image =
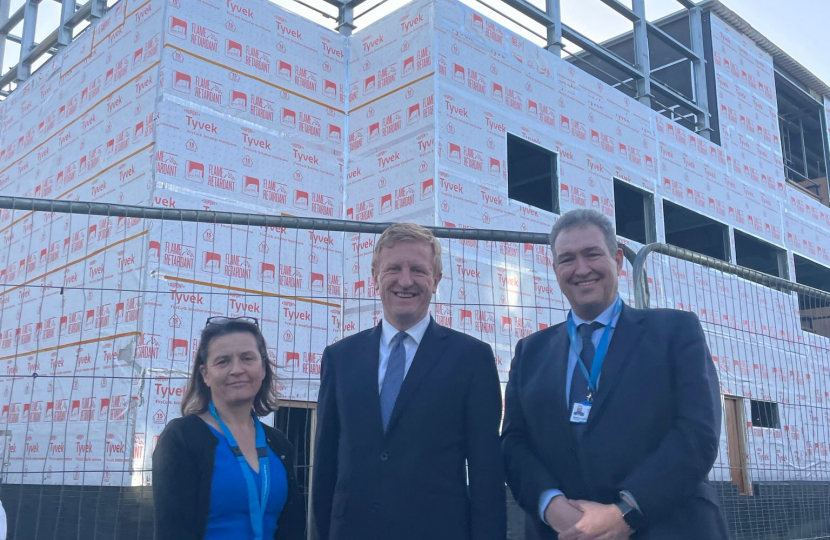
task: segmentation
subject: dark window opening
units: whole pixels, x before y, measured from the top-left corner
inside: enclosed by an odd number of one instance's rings
[[[720,223],[675,204],[664,200],[663,207],[666,242],[673,245],[725,261],[729,261],[729,251],[728,228],[725,224]]]
[[[303,407],[280,406],[276,412],[274,426],[285,434],[293,446],[295,453],[295,472],[299,488],[302,494],[307,498],[309,494],[310,481],[311,477],[312,435],[313,426],[312,422],[313,408]]]
[[[507,133],[508,197],[534,207],[554,213],[559,213],[558,194],[558,186],[556,168],[556,154],[540,146],[529,142],[522,138]]]
[[[652,109],[692,131],[696,131],[700,120],[698,111],[688,106],[687,102],[697,103],[697,93],[693,64],[688,53],[681,48],[692,49],[692,40],[689,13],[686,9],[677,12],[653,11],[650,5],[645,12],[654,25],[647,28],[647,47],[649,52],[650,74],[653,83],[660,83],[673,92],[662,91],[653,84],[649,95]],[[637,78],[619,68],[618,64],[603,57],[602,53],[580,48],[564,39],[567,52],[573,53],[563,58],[586,72],[634,99],[639,99]],[[618,35],[601,41],[594,40],[605,53],[633,66],[637,64],[637,51],[633,30],[628,30]],[[580,9],[584,9],[582,0],[578,0]],[[654,13],[658,13],[657,18],[651,17]]]
[[[734,237],[736,257],[736,263],[741,266],[762,272],[776,277],[787,278],[786,251],[739,231],[735,230]]]
[[[660,33],[649,30],[649,38],[648,42],[652,78],[659,81],[691,101],[696,101],[694,75],[692,62],[687,55],[676,48],[665,38]],[[680,12],[661,21],[655,21],[655,26],[664,32],[669,38],[686,47],[691,49],[690,32],[690,22],[687,12]]]
[[[785,75],[776,72],[775,77],[781,147],[786,179],[828,206],[827,168],[827,156],[825,134],[822,122],[822,105],[789,80]]]
[[[646,244],[656,241],[654,222],[654,202],[652,194],[637,188],[621,180],[614,179],[614,187],[616,230],[617,235],[641,244]]]
[[[775,429],[780,429],[780,420],[778,403],[763,401],[750,400],[751,406],[752,426],[757,427]]]
[[[798,297],[802,328],[807,331],[830,338],[830,302],[813,294],[798,293]],[[830,268],[825,267],[794,254],[796,282],[822,291],[830,293]]]

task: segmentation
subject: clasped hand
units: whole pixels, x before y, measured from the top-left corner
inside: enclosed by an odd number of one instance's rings
[[[614,505],[606,505],[584,500],[570,500],[561,495],[552,499],[545,511],[545,518],[547,522],[559,535],[559,540],[628,540],[634,531],[627,525],[619,509]]]

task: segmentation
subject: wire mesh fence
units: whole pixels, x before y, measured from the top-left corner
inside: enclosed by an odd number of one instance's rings
[[[734,539],[823,538],[830,536],[830,378],[830,294],[822,291],[665,244],[651,244],[640,251],[635,262],[638,305],[682,309],[698,314],[719,373],[724,413],[719,455],[710,477],[718,484],[721,503]]]
[[[10,539],[141,539],[153,537],[151,457],[156,440],[167,422],[176,417],[200,331],[209,315],[258,317],[278,376],[283,407],[269,420],[285,432],[296,446],[298,479],[309,493],[321,353],[327,344],[377,324],[383,312],[370,273],[372,250],[384,224],[0,197],[0,407],[0,496],[9,518]],[[830,535],[830,460],[827,455],[830,420],[830,362],[825,313],[830,295],[785,281],[747,273],[667,248],[661,255],[650,245],[635,264],[625,263],[619,289],[626,303],[691,310],[699,315],[720,370],[725,416],[720,455],[712,474],[734,539],[821,538]],[[502,383],[506,383],[513,347],[523,336],[565,320],[569,308],[556,283],[546,234],[456,228],[447,225],[433,229],[443,244],[443,277],[431,309],[436,321],[482,339],[493,347]]]

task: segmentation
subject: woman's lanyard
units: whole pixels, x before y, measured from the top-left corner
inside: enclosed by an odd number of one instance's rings
[[[609,346],[612,326],[622,310],[622,302],[618,295],[615,305],[611,320],[606,326],[596,349],[591,371],[590,375],[581,357],[576,348],[577,339],[577,328],[571,312],[567,318],[567,327],[570,340],[570,347],[572,352],[576,355],[578,367],[581,369],[589,385],[588,402],[592,402],[595,394],[597,394],[598,382],[600,376],[603,363]]]
[[[264,430],[259,420],[252,410],[251,414],[255,425],[256,433],[255,439],[262,483],[260,501],[257,500],[257,491],[251,469],[235,439],[226,425],[219,417],[212,400],[209,405],[209,410],[212,416],[216,419],[241,467],[247,486],[250,518],[255,540],[263,540],[263,522],[265,510],[268,499],[270,483],[269,478],[269,462]]]

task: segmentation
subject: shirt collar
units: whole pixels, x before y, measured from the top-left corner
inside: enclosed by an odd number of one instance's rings
[[[593,321],[586,321],[582,319],[571,309],[571,313],[574,323],[577,329],[582,324],[589,324],[593,322],[599,322],[606,326],[615,326],[616,321],[612,321],[615,308],[618,302],[622,302],[619,294],[614,301]]]
[[[428,312],[427,315],[417,323],[406,331],[407,335],[415,341],[417,345],[419,345],[430,323],[431,318]],[[390,346],[391,341],[399,331],[384,316],[382,319],[381,338],[385,346]]]

